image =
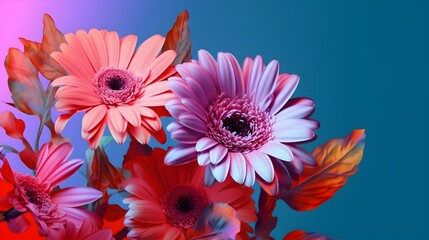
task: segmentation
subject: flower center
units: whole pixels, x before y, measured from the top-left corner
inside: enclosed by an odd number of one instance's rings
[[[108,80],[107,84],[110,89],[115,90],[121,90],[124,85],[125,85],[125,81],[121,78],[119,76],[115,76],[115,77]]]
[[[164,211],[172,225],[179,228],[183,230],[189,228],[193,226],[203,210],[205,208],[210,204],[208,197],[204,189],[199,189],[194,186],[188,185],[176,185],[168,190],[163,201],[163,205]]]
[[[128,71],[122,69],[112,68],[101,68],[94,77],[93,81],[96,87],[99,96],[103,103],[109,105],[119,105],[130,102],[134,100],[143,94],[143,89],[142,84],[139,77]]]
[[[223,128],[224,128],[230,132],[231,134],[240,136],[241,137],[245,137],[252,133],[253,131],[250,124],[245,115],[237,113],[235,113],[230,116],[223,119],[222,124]]]
[[[258,149],[268,141],[274,138],[273,131],[273,127],[274,121],[269,113],[259,111],[259,107],[255,105],[245,96],[231,99],[222,94],[221,93],[216,99],[208,108],[206,117],[207,127],[207,136],[221,143],[231,151],[236,152],[249,152]]]
[[[24,199],[24,202],[29,202],[36,206],[39,212],[44,215],[48,215],[56,210],[56,205],[52,203],[51,198],[48,191],[48,185],[43,183],[38,179],[31,176],[17,173],[14,173],[19,187],[23,192],[27,199]]]

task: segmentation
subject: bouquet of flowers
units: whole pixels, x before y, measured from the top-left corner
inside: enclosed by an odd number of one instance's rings
[[[13,103],[8,103],[22,113],[36,116],[40,122],[35,139],[24,138],[25,123],[10,111],[0,112],[0,124],[6,135],[22,142],[22,149],[17,149],[7,144],[0,144],[0,239],[7,239],[75,239],[273,239],[270,235],[277,224],[277,217],[272,215],[278,200],[283,201],[294,210],[301,211],[315,209],[334,195],[356,171],[363,155],[365,130],[354,130],[348,136],[331,140],[309,153],[300,144],[315,140],[319,122],[311,118],[315,104],[309,97],[292,97],[300,79],[296,74],[281,73],[278,61],[274,60],[265,65],[262,57],[246,58],[241,65],[231,53],[219,52],[216,57],[204,50],[199,50],[197,56],[191,56],[191,48],[188,13],[184,11],[178,17],[172,28],[165,36],[153,35],[136,48],[137,35],[119,37],[117,32],[94,29],[65,34],[60,32],[49,15],[45,15],[42,42],[20,39],[25,50],[10,48],[5,63]],[[73,140],[61,134],[68,120],[76,114],[83,114],[81,134],[88,144],[86,154],[86,172],[87,186],[60,187],[61,183],[78,171],[85,161],[68,159],[73,150]],[[35,174],[29,175],[14,171],[7,159],[8,154],[18,154],[20,159]],[[120,162],[115,163],[109,159],[105,148],[124,143],[129,145]],[[331,239],[321,234],[296,230],[284,235],[286,239]],[[152,137],[162,144],[172,138],[177,144],[166,148],[152,148],[148,144]],[[42,131],[50,131],[50,141],[40,144]],[[261,187],[256,205],[252,196],[257,185]],[[51,111],[54,107],[60,114],[56,119],[52,119]],[[119,204],[110,198],[115,194],[122,196]],[[174,121],[166,126],[163,117],[173,117]]]

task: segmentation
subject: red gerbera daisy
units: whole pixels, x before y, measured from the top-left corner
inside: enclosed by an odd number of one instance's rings
[[[133,165],[133,177],[125,182],[125,189],[133,195],[123,201],[129,205],[129,210],[126,215],[125,225],[131,228],[128,237],[142,239],[185,239],[186,232],[192,229],[205,208],[209,207],[211,203],[226,203],[234,209],[237,217],[241,222],[241,231],[238,236],[247,236],[245,230],[249,229],[248,222],[256,221],[254,202],[251,197],[254,189],[238,184],[230,178],[221,183],[216,183],[211,188],[204,185],[205,168],[200,166],[195,162],[178,166],[168,166],[164,165],[165,150],[155,148],[151,156],[141,158]]]

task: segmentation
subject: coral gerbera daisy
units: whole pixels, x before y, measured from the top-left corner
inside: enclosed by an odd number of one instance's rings
[[[101,192],[95,189],[87,187],[72,187],[61,189],[57,186],[76,172],[83,163],[82,160],[67,160],[72,151],[72,146],[68,143],[64,143],[60,145],[46,144],[41,148],[38,158],[35,176],[13,172],[7,160],[4,161],[0,171],[2,178],[15,187],[8,194],[8,199],[13,207],[5,215],[8,221],[14,218],[20,218],[22,213],[30,212],[34,218],[38,226],[40,235],[47,236],[50,231],[56,231],[69,221],[79,227],[85,219],[96,225],[101,225],[101,221],[94,213],[79,207],[92,202],[96,200],[102,196]],[[9,223],[10,228],[24,230],[26,226],[11,226],[11,221]],[[23,221],[13,221],[19,224],[25,224],[25,220],[21,219]]]
[[[188,231],[192,231],[203,210],[209,207],[213,203],[226,203],[235,210],[235,215],[241,223],[241,231],[238,236],[247,237],[246,231],[250,228],[247,223],[256,221],[254,202],[251,197],[253,189],[236,183],[230,177],[222,183],[216,183],[211,188],[204,185],[205,168],[193,163],[177,166],[165,166],[164,161],[166,150],[155,148],[152,155],[138,158],[133,165],[133,177],[125,181],[125,189],[132,195],[123,200],[130,205],[124,223],[130,230],[127,237],[141,239],[185,239]]]
[[[85,112],[82,122],[82,137],[88,141],[89,145],[93,148],[97,147],[104,132],[106,124],[116,142],[123,143],[128,133],[132,134],[140,143],[147,144],[151,135],[161,142],[165,142],[166,138],[158,113],[163,112],[164,104],[173,96],[165,79],[175,73],[174,67],[170,66],[176,55],[175,51],[169,50],[158,55],[165,40],[161,35],[155,35],[143,42],[134,54],[137,38],[134,34],[119,39],[118,33],[92,29],[87,33],[81,29],[75,34],[66,34],[64,38],[68,41],[60,46],[62,52],[55,52],[50,55],[70,74],[53,80],[53,86],[60,86],[55,96],[57,100],[55,107],[60,111],[69,111],[57,118],[56,131],[61,132],[70,117],[77,112]]]
[[[198,60],[175,66],[181,77],[173,77],[169,78],[169,85],[177,97],[165,105],[176,120],[166,128],[171,132],[171,137],[180,143],[169,152],[164,160],[166,164],[171,165],[187,163],[197,158],[199,165],[206,166],[210,169],[208,179],[215,179],[220,182],[224,181],[229,173],[235,181],[248,186],[252,186],[255,180],[255,171],[258,180],[264,188],[275,180],[270,189],[270,194],[276,194],[279,188],[277,182],[285,183],[290,182],[288,168],[298,173],[302,170],[302,164],[315,164],[314,158],[295,144],[311,140],[316,137],[314,132],[319,126],[318,122],[308,118],[314,110],[314,103],[309,99],[290,99],[298,84],[299,79],[297,75],[279,74],[279,63],[274,60],[265,66],[261,57],[257,56],[254,60],[247,58],[244,62],[242,69],[233,55],[229,53],[218,53],[217,63],[207,51],[200,50],[198,54]]]

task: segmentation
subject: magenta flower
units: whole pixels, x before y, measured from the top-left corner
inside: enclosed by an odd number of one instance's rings
[[[176,68],[181,77],[170,77],[169,85],[177,97],[167,103],[166,107],[177,120],[168,126],[172,138],[181,143],[168,152],[164,162],[169,165],[183,164],[197,159],[200,166],[207,165],[206,178],[210,180],[224,181],[229,173],[236,182],[252,187],[255,179],[271,194],[276,194],[283,183],[286,187],[290,182],[289,170],[298,174],[302,172],[304,164],[309,165],[315,164],[314,157],[295,144],[312,140],[316,137],[314,132],[319,126],[318,122],[309,118],[314,110],[314,102],[306,98],[290,99],[298,84],[300,78],[296,75],[279,74],[279,63],[274,60],[265,66],[261,57],[257,56],[254,60],[249,58],[245,59],[242,69],[233,55],[229,53],[218,53],[217,63],[207,51],[200,50],[198,54],[198,60],[178,65]]]
[[[57,186],[76,172],[83,163],[82,160],[67,160],[71,153],[73,148],[69,143],[64,143],[60,145],[46,144],[41,148],[37,162],[36,175],[32,176],[12,171],[8,162],[4,161],[3,165],[0,170],[1,177],[14,186],[14,189],[8,193],[8,199],[16,211],[23,213],[30,212],[37,223],[40,235],[46,236],[52,231],[57,231],[63,227],[67,222],[71,222],[76,226],[80,227],[85,219],[97,225],[102,225],[101,221],[97,215],[86,209],[80,208],[80,206],[93,202],[102,196],[101,192],[95,189],[87,187],[72,187],[61,189]],[[14,225],[9,224],[9,228],[24,230],[29,226],[22,215],[15,219]]]

